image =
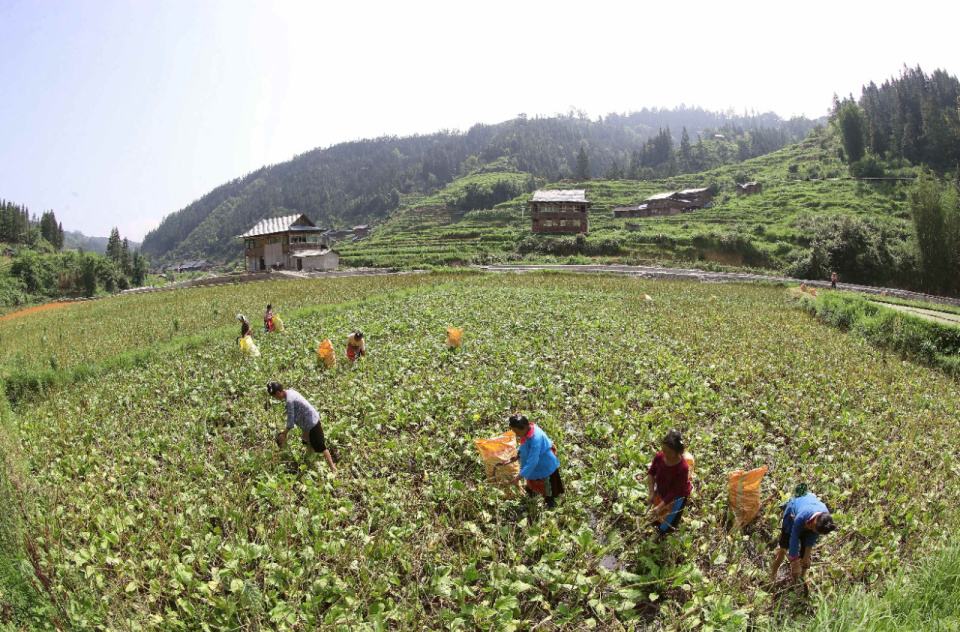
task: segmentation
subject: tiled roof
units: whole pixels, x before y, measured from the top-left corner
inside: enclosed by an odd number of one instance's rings
[[[679,192],[680,195],[694,195],[708,191],[710,189],[707,187],[703,188],[686,189]]]
[[[279,233],[286,232],[296,225],[296,230],[305,230],[316,229],[315,224],[304,215],[298,214],[275,218],[270,218],[262,220],[245,233],[238,236],[240,238],[254,237]]]
[[[535,192],[532,202],[565,202],[584,203],[588,202],[585,196],[585,190],[539,190]]]
[[[664,193],[658,194],[648,197],[645,201],[646,202],[654,200],[668,199],[676,193],[674,192],[668,192]]]

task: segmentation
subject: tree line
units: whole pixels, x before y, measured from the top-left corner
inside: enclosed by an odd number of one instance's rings
[[[915,165],[924,165],[941,174],[960,169],[960,80],[941,69],[927,76],[919,66],[913,69],[905,67],[898,78],[891,78],[879,86],[872,82],[863,87],[859,101],[851,95],[843,100],[834,97],[831,119],[841,133],[845,158],[852,166],[865,161],[905,161]]]
[[[61,223],[57,221],[53,211],[44,212],[39,218],[30,214],[27,207],[3,200],[0,204],[0,239],[14,248],[14,255],[9,265],[0,270],[0,304],[17,305],[43,299],[53,299],[77,295],[92,296],[99,291],[113,292],[144,285],[149,274],[149,260],[136,249],[131,249],[127,239],[122,239],[117,228],[112,229],[105,255],[84,251],[82,247],[74,251],[62,252],[65,234]]]

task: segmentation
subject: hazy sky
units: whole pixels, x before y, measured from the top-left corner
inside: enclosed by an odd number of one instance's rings
[[[960,73],[960,51],[955,32],[960,11],[949,2],[923,0],[895,5],[836,2],[661,2],[556,1],[412,2],[125,1],[121,2],[0,0],[3,51],[0,55],[0,198],[26,204],[34,212],[53,209],[66,228],[104,236],[116,224],[123,235],[138,240],[165,215],[180,209],[218,185],[267,164],[281,162],[310,149],[361,138],[467,128],[476,122],[495,123],[524,113],[549,115],[575,107],[596,115],[683,104],[711,109],[745,108],[814,117],[825,114],[833,93],[858,95],[862,84],[896,76],[904,64]]]

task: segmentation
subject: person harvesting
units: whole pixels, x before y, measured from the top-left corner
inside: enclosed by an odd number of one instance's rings
[[[832,533],[837,527],[827,507],[813,493],[806,493],[806,485],[802,485],[798,487],[798,494],[787,503],[783,515],[779,545],[770,573],[770,581],[774,582],[785,555],[790,563],[792,577],[801,578],[810,566],[810,558],[812,550],[821,535]]]
[[[681,434],[675,430],[670,430],[662,440],[661,451],[656,454],[647,472],[647,481],[649,492],[648,504],[652,506],[647,514],[656,521],[662,535],[676,529],[682,517],[683,510],[692,489],[689,479],[689,467],[683,456],[685,445]]]
[[[325,443],[325,439],[319,419],[319,413],[300,393],[292,389],[285,389],[278,381],[268,383],[267,388],[268,393],[273,399],[285,402],[287,415],[286,428],[277,438],[277,446],[282,447],[285,443],[290,430],[296,426],[303,432],[303,441],[310,453],[322,453],[332,471],[337,474],[337,469],[334,464]]]
[[[348,335],[346,343],[346,353],[348,358],[351,362],[355,362],[358,356],[365,357],[366,354],[364,338],[364,334],[360,331],[356,331]]]
[[[522,478],[526,480],[526,491],[529,496],[539,495],[544,496],[548,509],[556,508],[556,499],[565,492],[559,469],[559,461],[556,455],[556,448],[546,433],[534,424],[530,424],[526,416],[516,414],[509,417],[508,422],[519,443],[518,454],[511,462],[518,458],[520,462],[520,473],[508,482],[514,486]]]
[[[241,322],[241,332],[237,339],[237,342],[248,335],[252,337],[252,329],[247,319],[243,315],[238,313],[236,318]]]
[[[272,305],[268,303],[264,317],[264,322],[266,332],[274,332],[274,314],[272,311]]]

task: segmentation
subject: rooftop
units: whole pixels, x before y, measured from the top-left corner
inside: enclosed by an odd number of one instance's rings
[[[706,187],[702,188],[685,189],[679,192],[680,195],[694,195],[702,193],[708,191],[710,187]]]
[[[247,238],[286,232],[292,230],[302,231],[315,230],[319,230],[311,220],[305,215],[301,214],[270,218],[259,221],[253,228],[238,236],[240,238]]]
[[[535,192],[532,202],[561,202],[584,203],[588,202],[585,196],[585,190],[539,190]]]
[[[646,199],[645,202],[649,201],[667,199],[674,195],[676,192],[665,192],[667,193],[662,193],[651,196]]]

